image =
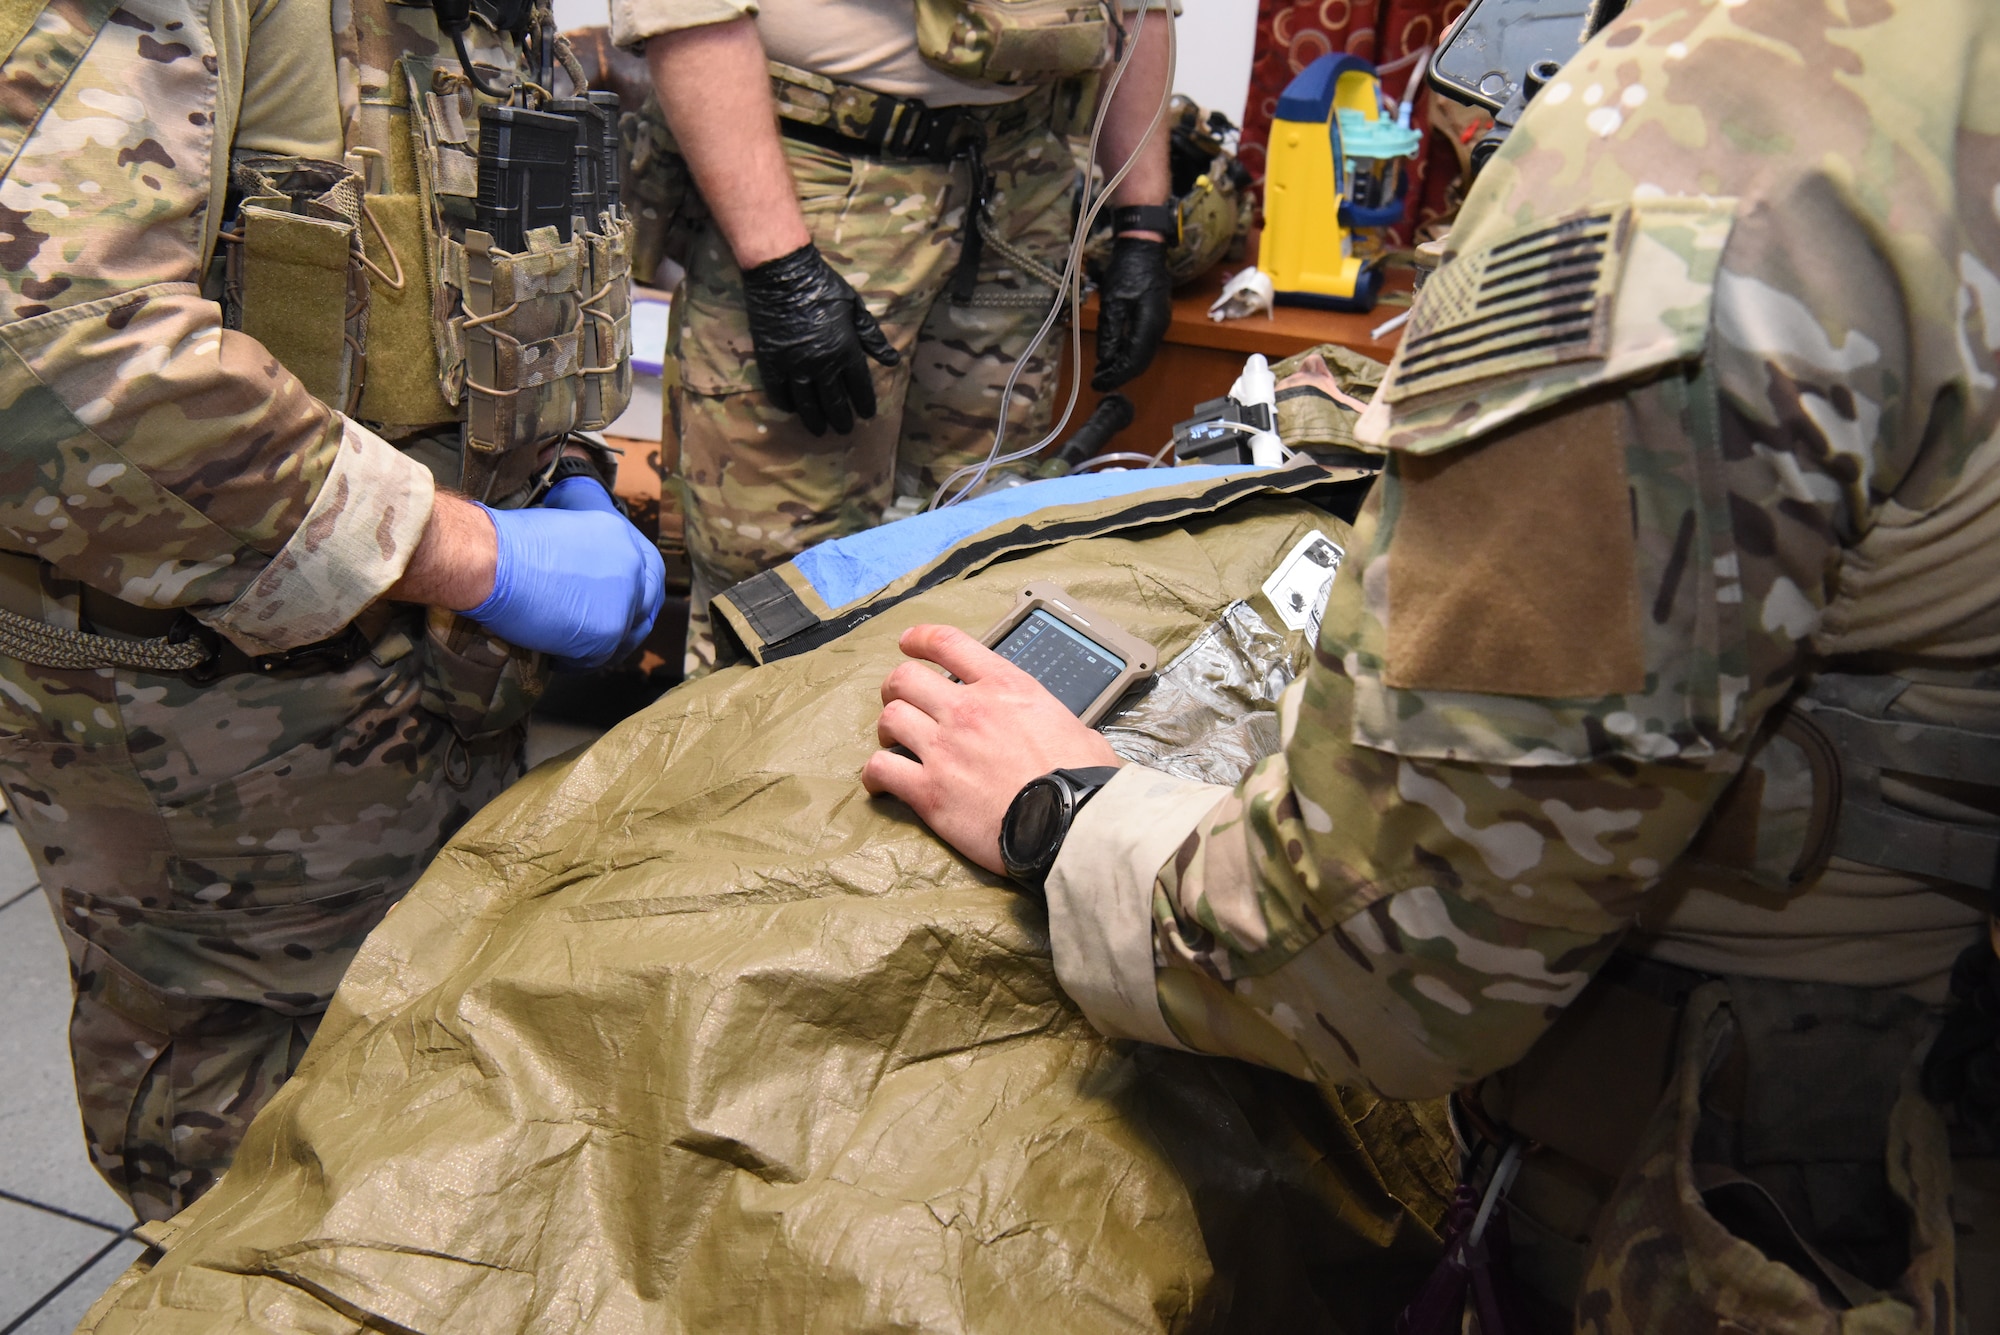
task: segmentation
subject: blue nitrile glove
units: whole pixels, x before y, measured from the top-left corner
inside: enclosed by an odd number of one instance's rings
[[[620,512],[604,487],[590,478],[570,476],[551,488],[537,507],[488,511],[499,541],[492,595],[464,615],[509,642],[551,654],[562,669],[585,669],[623,658],[639,645],[653,625],[664,599],[664,562],[658,550]]]

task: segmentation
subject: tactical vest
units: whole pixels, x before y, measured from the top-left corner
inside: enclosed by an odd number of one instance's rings
[[[357,0],[333,6],[342,161],[236,153],[206,293],[221,304],[225,325],[256,337],[319,400],[358,419],[470,495],[501,507],[528,504],[569,432],[602,429],[630,400],[630,224],[617,201],[616,110],[589,101],[580,66],[556,43],[578,95],[561,101],[524,77],[513,42],[475,23],[465,38],[481,82],[503,94],[519,85],[546,111],[597,118],[606,148],[601,175],[583,170],[582,133],[567,138],[568,238],[555,225],[528,228],[518,249],[504,250],[480,224],[481,193],[503,201],[501,162],[480,158],[481,110],[499,105],[467,79],[427,4]],[[0,654],[59,670],[121,667],[208,680],[229,672],[317,672],[347,667],[406,613],[373,608],[334,638],[275,655],[248,656],[179,609],[137,607],[78,585],[78,606],[50,621],[44,569],[34,558],[0,553]],[[470,739],[513,726],[542,689],[541,662],[454,613],[429,611],[423,703]],[[44,106],[62,86],[59,77],[43,88]],[[100,26],[110,7],[90,11]]]
[[[1518,1137],[1529,1148],[1506,1200],[1513,1268],[1528,1290],[1594,1330],[1647,1333],[1691,1328],[1692,1309],[1658,1307],[1658,1294],[1678,1291],[1734,1331],[1946,1329],[1991,1329],[2000,1307],[1987,1276],[2000,1264],[2000,1162],[1963,1111],[1948,1129],[1935,1101],[1951,1096],[1933,1044],[1955,959],[1977,960],[2000,869],[2000,611],[1990,594],[2000,566],[2000,448],[1987,447],[1992,467],[1967,467],[1941,495],[1898,495],[1846,556],[1813,646],[1822,666],[1770,721],[1741,773],[1620,953],[1522,1061],[1463,1099],[1475,1139],[1493,1146],[1474,1182],[1489,1182],[1499,1147]],[[1957,1060],[1977,1059],[1995,1047],[1990,1017]]]
[[[238,157],[230,181],[236,226],[224,232],[211,282],[229,325],[257,338],[318,397],[400,443],[438,426],[464,426],[459,484],[468,495],[500,505],[525,501],[546,447],[571,431],[603,429],[629,402],[631,224],[618,204],[615,179],[586,181],[579,167],[568,239],[553,225],[526,230],[524,247],[507,251],[479,223],[481,190],[498,199],[503,190],[499,149],[480,158],[481,110],[499,105],[468,81],[428,4],[356,0],[333,37],[340,73],[343,161]],[[526,79],[511,41],[475,23],[466,41],[482,81],[502,92],[526,86],[531,108],[605,116],[580,95],[559,101]],[[618,113],[612,108],[603,134],[615,145]]]

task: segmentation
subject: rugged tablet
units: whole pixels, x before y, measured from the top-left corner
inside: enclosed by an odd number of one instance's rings
[[[1022,589],[1015,607],[983,637],[983,643],[1032,675],[1085,723],[1094,726],[1131,686],[1154,675],[1157,657],[1155,649],[1051,583],[1030,583]]]

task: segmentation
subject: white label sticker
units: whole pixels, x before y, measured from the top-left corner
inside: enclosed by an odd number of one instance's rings
[[[1262,591],[1274,606],[1289,630],[1307,632],[1313,644],[1318,642],[1321,620],[1333,580],[1345,551],[1322,532],[1315,530],[1304,537],[1294,546],[1262,586]]]

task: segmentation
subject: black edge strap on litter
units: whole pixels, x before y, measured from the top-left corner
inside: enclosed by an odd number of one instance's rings
[[[723,594],[767,646],[782,641],[820,623],[819,619],[785,582],[776,569],[762,572],[737,584]]]

